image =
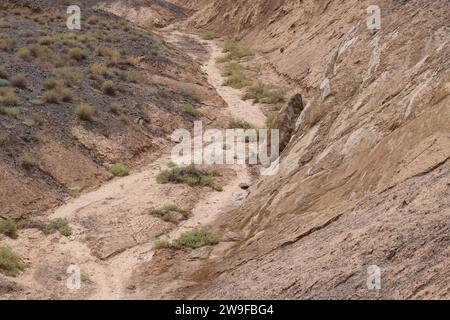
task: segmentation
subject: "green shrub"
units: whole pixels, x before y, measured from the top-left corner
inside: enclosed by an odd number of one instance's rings
[[[165,248],[174,249],[178,249],[187,248],[196,249],[207,246],[217,245],[219,242],[219,238],[214,234],[204,229],[192,229],[194,230],[187,231],[180,235],[180,237],[176,239],[171,242],[166,240],[159,240],[155,242],[154,246],[156,249]]]
[[[63,218],[58,218],[50,221],[43,230],[44,234],[48,235],[51,234],[55,233],[57,231],[62,235],[67,237],[71,236],[73,232],[71,226],[70,228],[69,223],[67,219]]]
[[[5,79],[1,78],[0,79],[0,87],[4,87],[9,85],[9,81]]]
[[[14,220],[10,219],[5,219],[7,220],[0,220],[0,234],[3,234],[10,238],[15,239],[18,237],[16,222]]]
[[[122,163],[119,162],[112,165],[111,165],[110,169],[111,173],[115,176],[120,177],[128,176],[129,174],[129,170],[127,166]]]
[[[95,109],[91,106],[83,103],[84,104],[80,104],[75,110],[76,115],[77,114],[80,119],[87,121],[92,121],[95,113]]]
[[[161,184],[173,183],[178,184],[186,184],[192,187],[195,186],[207,186],[217,190],[220,189],[214,182],[214,178],[220,175],[216,172],[211,172],[204,170],[197,169],[194,165],[191,165],[186,167],[177,167],[170,169],[162,171],[157,177],[157,182]]]
[[[180,107],[181,110],[196,118],[199,116],[199,111],[191,104],[182,104]]]
[[[282,88],[275,87],[263,84],[262,82],[257,82],[252,86],[247,88],[245,92],[242,97],[243,100],[247,100],[252,99],[256,103],[260,102],[270,104],[275,104],[284,102],[285,100],[286,89]]]
[[[25,270],[25,264],[19,256],[15,253],[13,251],[10,247],[2,246],[0,249],[0,272],[7,276],[17,277],[19,273]]]
[[[11,117],[16,118],[20,115],[20,109],[16,107],[6,107],[2,109],[2,113]]]
[[[226,54],[222,57],[218,58],[218,62],[224,62],[234,60],[239,60],[244,57],[250,56],[254,56],[254,52],[246,48],[240,47],[237,43],[233,42],[230,42],[225,45],[223,52]]]

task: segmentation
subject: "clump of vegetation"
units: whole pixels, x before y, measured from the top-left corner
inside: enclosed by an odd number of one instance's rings
[[[164,205],[161,209],[155,210],[150,210],[149,213],[153,216],[158,218],[166,222],[170,222],[176,224],[178,224],[180,220],[188,219],[191,215],[191,211],[184,209],[181,208],[174,204],[166,204],[168,205]]]
[[[4,79],[8,79],[8,74],[6,70],[3,66],[0,66],[0,78]]]
[[[9,140],[9,134],[5,132],[0,132],[0,146],[2,146],[6,144]]]
[[[155,242],[155,248],[157,249],[161,248],[178,249],[186,248],[197,249],[202,247],[209,246],[217,245],[219,242],[219,238],[214,234],[204,229],[195,229],[182,233],[180,237],[170,242],[171,241],[158,240],[160,241]]]
[[[95,16],[90,16],[87,20],[88,24],[93,25],[97,24],[98,23],[100,19],[99,17],[94,15]]]
[[[15,39],[10,37],[2,36],[0,36],[0,50],[6,52],[11,52],[15,49],[16,45],[17,44]]]
[[[225,66],[223,76],[226,77],[226,78],[223,83],[224,86],[228,86],[236,89],[240,89],[244,87],[252,85],[252,81],[247,78],[244,72],[244,69],[240,64],[236,63],[230,63]]]
[[[217,38],[217,34],[215,32],[211,31],[206,31],[204,32],[200,35],[203,40],[213,40]]]
[[[112,59],[117,59],[120,57],[120,53],[108,47],[103,46],[99,46],[95,48],[95,53],[99,56],[108,57]]]
[[[24,153],[20,155],[19,160],[20,163],[23,168],[28,169],[26,170],[33,168],[35,165],[36,167],[36,161],[34,157],[27,153]]]
[[[48,224],[47,224],[43,230],[44,234],[48,235],[53,234],[58,231],[61,235],[68,237],[72,235],[73,231],[69,224],[68,220],[64,218],[59,218],[51,220]]]
[[[5,87],[9,85],[9,81],[5,79],[0,78],[0,87]]]
[[[99,74],[109,78],[113,76],[113,72],[112,71],[106,64],[102,63],[94,63],[89,67],[89,71],[94,74]]]
[[[229,122],[228,127],[230,129],[242,129],[246,130],[253,129],[253,127],[249,122],[239,119],[234,119]]]
[[[6,107],[1,109],[2,113],[6,115],[17,119],[20,114],[20,109],[16,107]]]
[[[108,80],[104,82],[101,87],[102,92],[109,95],[115,95],[116,90],[113,82],[114,81]]]
[[[78,115],[79,118],[86,121],[92,121],[96,110],[91,106],[83,103],[78,106],[77,106],[75,110],[75,114]]]
[[[15,221],[11,219],[7,219],[5,220],[1,219],[0,222],[0,234],[2,234],[8,237],[13,239],[17,239],[18,236],[16,223]]]
[[[188,104],[182,104],[180,107],[181,110],[196,118],[199,116],[199,112],[192,104],[186,103]]]
[[[71,59],[78,61],[80,61],[86,58],[86,57],[84,53],[83,49],[76,47],[77,48],[73,48],[69,49],[68,54]]]
[[[234,60],[240,61],[239,60],[245,57],[252,56],[254,56],[254,52],[249,49],[245,48],[242,47],[238,44],[234,42],[230,42],[225,45],[223,52],[226,54],[224,56],[217,58],[217,62],[221,63]]]
[[[63,82],[61,82],[58,80],[49,80],[46,85],[50,89],[44,92],[43,98],[45,102],[50,103],[71,102],[73,99],[73,93],[69,88],[65,87]]]
[[[214,181],[214,177],[220,176],[220,174],[214,171],[210,172],[210,171],[198,169],[193,165],[185,167],[177,167],[162,171],[157,177],[157,182],[161,184],[173,183],[178,184],[186,184],[192,187],[197,186],[211,187],[215,190],[220,191],[221,187],[217,185]]]
[[[54,44],[55,40],[54,38],[49,36],[46,36],[39,39],[39,44],[42,45],[49,46],[53,44]]]
[[[26,88],[27,84],[27,80],[25,76],[22,74],[17,74],[10,79],[12,85],[19,88]]]
[[[16,106],[18,103],[18,98],[14,90],[10,88],[7,88],[1,92],[0,95],[0,104],[12,106]]]
[[[110,169],[111,173],[115,176],[120,177],[128,176],[129,174],[129,168],[125,165],[122,163],[119,162],[112,165],[111,165]]]
[[[55,73],[64,80],[65,85],[70,87],[71,86],[77,85],[81,84],[82,78],[81,73],[78,68],[65,67],[61,67],[63,68],[59,68],[55,69]]]
[[[19,275],[23,271],[25,270],[25,264],[22,260],[10,247],[2,246],[0,249],[0,272],[7,276],[15,277]]]
[[[252,86],[248,87],[242,97],[243,100],[247,100],[252,99],[255,103],[262,102],[260,103],[274,104],[281,103],[285,101],[285,97],[286,91],[284,88],[280,88],[267,85],[261,82],[257,82]]]

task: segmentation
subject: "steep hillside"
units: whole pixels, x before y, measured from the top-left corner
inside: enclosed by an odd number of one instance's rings
[[[378,1],[382,15],[382,30],[369,30],[366,25],[370,1],[340,1],[228,0],[213,1],[190,19],[187,26],[213,30],[223,35],[231,35],[242,43],[264,54],[272,68],[303,95],[307,105],[297,124],[294,137],[283,154],[279,174],[262,180],[251,187],[249,197],[241,208],[222,216],[220,224],[224,233],[230,231],[239,233],[244,239],[226,254],[226,258],[196,274],[203,288],[192,295],[207,298],[449,298],[450,147],[450,10],[448,1]],[[376,265],[382,270],[382,291],[369,291],[366,286],[368,265]]]
[[[113,163],[124,163],[131,168],[158,156],[159,151],[170,144],[169,135],[178,127],[189,127],[194,118],[180,109],[181,104],[189,103],[197,107],[208,100],[220,105],[220,99],[207,91],[209,86],[202,77],[198,64],[177,50],[167,45],[157,36],[113,15],[97,10],[91,6],[98,1],[81,1],[83,20],[82,30],[69,31],[66,26],[66,5],[61,1],[3,1],[0,7],[0,146],[0,202],[2,206],[0,217],[17,219],[35,214],[43,215],[47,210],[61,204],[67,198],[95,188],[113,176],[108,170]]]

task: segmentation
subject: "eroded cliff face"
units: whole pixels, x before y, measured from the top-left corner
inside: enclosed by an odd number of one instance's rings
[[[224,0],[212,2],[192,17],[188,25],[228,34],[266,55],[273,68],[304,96],[305,108],[297,123],[293,138],[282,155],[280,173],[263,179],[251,188],[250,196],[239,210],[228,213],[220,219],[223,232],[240,232],[244,240],[228,252],[224,260],[199,272],[199,279],[205,286],[192,296],[208,298],[448,298],[450,294],[450,237],[449,232],[450,210],[450,5],[447,0],[429,1],[377,1],[382,17],[380,30],[370,30],[365,23],[369,16],[366,10],[374,2],[351,0],[342,1]],[[373,291],[367,289],[367,267],[374,264],[381,269],[382,289]]]

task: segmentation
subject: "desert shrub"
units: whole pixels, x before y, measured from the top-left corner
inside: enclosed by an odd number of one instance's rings
[[[123,71],[119,73],[121,80],[133,83],[138,83],[143,80],[143,78],[140,73],[132,71]]]
[[[253,127],[249,122],[239,119],[232,119],[228,124],[228,128],[231,129],[242,129],[246,130],[254,128]]]
[[[12,85],[19,88],[26,88],[27,84],[27,80],[25,76],[22,74],[17,74],[10,78],[10,80]]]
[[[236,72],[226,78],[223,83],[224,86],[228,86],[237,89],[241,89],[248,86],[252,85],[252,81],[247,78],[244,73],[240,72]]]
[[[191,104],[182,104],[180,107],[181,110],[185,112],[194,117],[198,117],[199,115],[199,111]]]
[[[17,119],[20,114],[20,109],[16,107],[3,107],[1,111],[3,114]]]
[[[93,15],[94,16],[90,16],[87,20],[87,23],[91,25],[94,25],[98,23],[100,19],[100,17]]]
[[[5,21],[0,21],[0,28],[5,28],[3,29],[10,28],[11,28],[11,24],[9,22]]]
[[[17,277],[19,273],[25,270],[25,264],[22,260],[10,247],[2,246],[0,249],[0,272],[7,276]]]
[[[23,168],[28,170],[29,169],[33,168],[36,164],[36,162],[35,158],[31,155],[27,153],[24,153],[20,155],[19,160],[20,164]]]
[[[170,241],[162,240],[156,241],[154,245],[156,249],[162,248],[177,249],[188,248],[195,249],[207,246],[217,245],[219,242],[219,238],[214,234],[204,229],[192,229],[194,230],[187,231],[180,235],[180,237],[176,239],[171,242]]]
[[[285,101],[285,97],[286,91],[284,88],[280,88],[266,85],[259,81],[253,85],[247,88],[245,92],[242,97],[243,100],[247,100],[252,99],[255,103],[262,102],[260,103],[275,104],[280,103]]]
[[[0,132],[0,146],[5,145],[9,140],[9,134],[5,132]]]
[[[82,80],[82,78],[80,70],[76,68],[66,67],[63,67],[55,69],[55,73],[64,80],[64,82],[67,86],[71,86],[80,85]]]
[[[49,78],[45,83],[45,88],[49,90],[59,88],[64,86],[65,85],[64,80],[55,78],[51,77],[53,78]]]
[[[42,105],[46,102],[42,99],[38,98],[33,98],[28,101],[33,105]]]
[[[60,97],[63,102],[69,102],[73,101],[74,96],[73,92],[69,89],[65,87],[62,87],[60,90]]]
[[[102,92],[109,95],[114,95],[116,91],[115,88],[114,83],[110,80],[104,81],[101,87]]]
[[[27,126],[32,127],[36,126],[37,124],[35,120],[33,119],[35,118],[29,117],[25,117],[24,122]]]
[[[246,48],[240,47],[237,43],[233,42],[230,42],[225,45],[223,52],[225,53],[225,55],[217,59],[218,62],[224,62],[234,60],[239,60],[244,57],[250,56],[254,56],[254,53],[250,50]]]
[[[61,235],[68,237],[72,235],[73,232],[72,229],[69,225],[69,223],[67,219],[63,218],[58,218],[50,221],[43,230],[44,234],[48,235],[54,233],[58,231]]]
[[[95,53],[99,56],[108,57],[114,59],[116,59],[120,57],[120,53],[108,47],[102,46],[97,46],[95,49]]]
[[[75,110],[75,114],[78,115],[79,118],[86,121],[92,121],[93,119],[93,117],[96,111],[93,107],[87,104],[86,104],[83,103],[78,106],[77,106]]]
[[[186,219],[190,217],[191,213],[189,210],[186,210],[179,207],[173,204],[166,204],[168,205],[164,205],[161,209],[155,210],[151,210],[147,213],[166,222],[175,223],[173,224],[178,224],[181,219]]]
[[[8,79],[8,74],[6,70],[3,66],[0,66],[0,78],[7,79]]]
[[[214,171],[212,172],[196,168],[194,165],[191,165],[186,167],[177,167],[162,171],[157,177],[157,182],[161,184],[173,183],[178,184],[186,184],[192,187],[195,186],[207,186],[217,190],[221,188],[214,183],[214,178],[220,175]]]
[[[118,115],[122,114],[124,108],[123,104],[119,103],[113,103],[110,108],[110,110],[113,114]]]
[[[73,48],[69,49],[68,54],[69,57],[74,60],[80,61],[84,59],[85,59],[86,56],[85,55],[83,49],[76,47],[77,48]]]
[[[22,48],[18,51],[17,55],[20,59],[28,61],[31,60],[31,51],[27,48]]]
[[[15,49],[16,45],[17,44],[15,39],[10,37],[2,36],[0,36],[0,50],[6,52],[11,52]]]
[[[49,36],[46,36],[39,39],[39,44],[42,45],[49,46],[53,44],[54,44],[55,40],[54,38]]]
[[[0,234],[2,234],[10,238],[15,239],[18,237],[16,222],[14,220],[10,219],[4,219],[6,220],[1,219],[0,222]]]
[[[59,103],[60,101],[60,95],[57,89],[52,89],[44,92],[43,96],[43,100],[48,103]]]
[[[206,31],[202,33],[201,33],[200,37],[204,40],[213,40],[217,38],[217,34],[215,32],[211,31]]]
[[[14,106],[18,104],[18,98],[14,90],[10,88],[7,88],[1,92],[0,95],[0,103],[4,105]]]
[[[89,71],[94,74],[98,74],[102,75],[107,78],[111,78],[113,76],[113,72],[111,68],[109,68],[106,64],[102,63],[94,63],[89,67]]]
[[[53,54],[52,50],[47,47],[39,45],[40,44],[31,44],[28,48],[31,54],[34,58],[41,58],[50,61],[53,55]]]
[[[9,85],[9,81],[5,79],[0,78],[0,87],[5,87]]]
[[[112,165],[111,165],[110,169],[111,173],[115,176],[120,177],[128,176],[129,174],[129,170],[127,166],[122,163],[119,162]]]

